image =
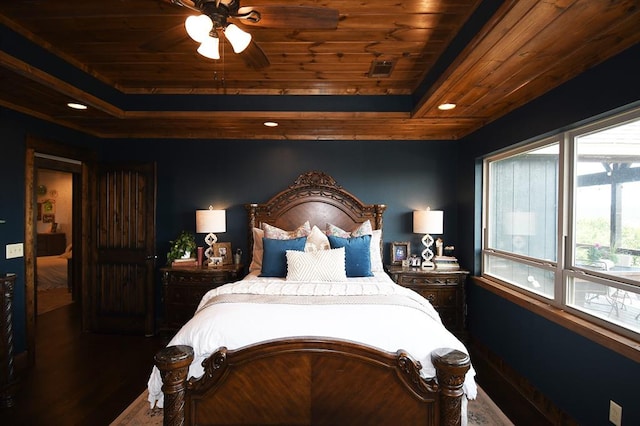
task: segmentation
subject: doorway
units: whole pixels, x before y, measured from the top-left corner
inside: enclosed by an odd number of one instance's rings
[[[45,254],[59,251],[61,243],[57,239],[65,238],[63,253],[71,254],[72,260],[67,262],[67,274],[71,289],[71,296],[74,303],[83,306],[79,285],[83,271],[83,243],[82,239],[84,210],[83,204],[87,171],[87,162],[92,160],[93,154],[85,149],[35,137],[29,135],[26,142],[25,163],[25,241],[24,245],[25,275],[26,358],[22,358],[26,367],[33,366],[36,358],[37,282],[38,247],[53,245],[53,249],[46,248]],[[61,216],[51,199],[57,204],[62,189],[45,184],[45,188],[39,188],[38,175],[39,170],[57,171],[71,177],[71,211],[63,214],[69,215],[69,225],[61,224]],[[46,241],[38,243],[38,234],[57,234],[64,231],[67,226],[64,237],[58,236],[45,236]],[[66,250],[71,243],[70,253]]]
[[[36,260],[35,265],[36,287],[35,298],[36,312],[38,316],[75,302],[74,297],[72,276],[73,266],[73,176],[71,172],[45,168],[36,168],[36,195],[34,208],[36,212]]]

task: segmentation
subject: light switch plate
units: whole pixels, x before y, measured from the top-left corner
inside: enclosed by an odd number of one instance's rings
[[[24,247],[23,243],[17,243],[13,244],[7,244],[6,247],[6,259],[18,258],[24,256]]]

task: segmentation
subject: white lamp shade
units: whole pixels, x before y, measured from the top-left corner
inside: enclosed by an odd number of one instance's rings
[[[201,55],[214,60],[220,59],[219,48],[219,40],[217,37],[213,37],[207,36],[207,38],[202,42],[197,51]]]
[[[229,24],[225,30],[225,35],[229,41],[235,53],[240,53],[245,50],[251,41],[252,35],[244,31],[234,24]]]
[[[226,232],[226,210],[216,210],[211,209],[207,210],[196,210],[196,233],[207,233]]]
[[[190,16],[186,19],[185,23],[185,27],[188,34],[194,41],[202,43],[206,39],[213,28],[213,22],[208,16],[204,15],[200,15],[198,16]]]
[[[413,232],[421,234],[443,234],[443,211],[426,209],[428,210],[417,210],[413,212]]]

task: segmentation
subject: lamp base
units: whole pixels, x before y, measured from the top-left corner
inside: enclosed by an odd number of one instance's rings
[[[423,269],[432,270],[436,268],[436,265],[431,261],[423,261],[421,266],[422,268]]]
[[[421,241],[425,247],[421,254],[423,259],[422,266],[423,269],[433,269],[436,267],[432,261],[434,254],[431,249],[432,243],[433,245],[434,240],[432,236],[428,234],[423,236]]]
[[[214,266],[213,263],[213,259],[211,258],[215,257],[213,246],[217,241],[217,236],[213,233],[209,233],[205,238],[205,242],[208,246],[208,247],[204,253],[207,260],[204,264],[207,266]]]

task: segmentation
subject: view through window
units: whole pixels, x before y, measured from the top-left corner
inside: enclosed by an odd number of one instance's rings
[[[486,158],[485,163],[483,274],[548,300],[555,305],[569,310],[579,315],[628,334],[640,333],[640,110],[613,118]]]

